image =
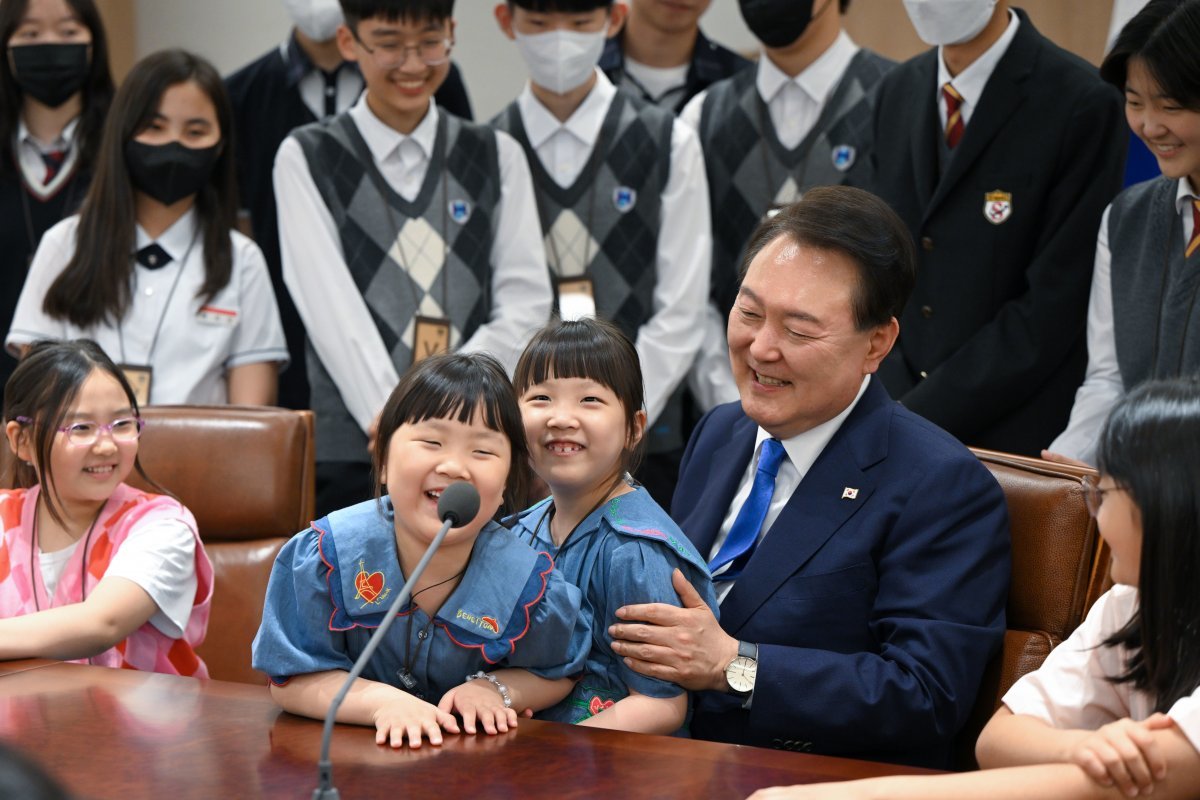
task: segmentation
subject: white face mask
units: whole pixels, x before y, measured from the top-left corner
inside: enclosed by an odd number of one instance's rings
[[[333,39],[337,29],[343,20],[343,13],[337,0],[283,0],[286,10],[296,27],[306,36],[316,42],[323,42]]]
[[[970,41],[983,30],[993,15],[996,0],[903,0],[906,11],[919,37],[926,43],[933,46],[955,45]]]
[[[529,69],[531,78],[534,83],[557,94],[564,94],[584,84],[592,74],[603,50],[608,29],[591,33],[556,30],[531,35],[514,32],[518,48]]]

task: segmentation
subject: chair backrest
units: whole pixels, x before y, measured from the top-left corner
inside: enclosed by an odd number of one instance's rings
[[[216,576],[207,638],[198,651],[208,666],[211,678],[264,684],[267,678],[250,667],[250,644],[260,624],[267,582],[274,559],[287,538],[310,524],[314,501],[314,441],[312,412],[265,407],[235,406],[150,406],[141,410],[148,423],[139,444],[139,459],[148,476],[175,495],[193,512]],[[153,491],[135,472],[129,478],[129,484]],[[0,448],[0,468],[12,457],[7,446]],[[0,475],[12,474],[1,468]]]
[[[1012,572],[1007,611],[1007,629],[1001,654],[988,666],[970,718],[958,737],[957,759],[959,768],[974,768],[974,743],[982,728],[999,705],[1002,697],[1018,678],[1039,667],[1053,647],[1062,642],[1080,623],[1095,600],[1108,586],[1108,552],[1086,507],[1083,491],[1083,479],[1095,471],[991,451],[972,449],[1001,485],[1008,505],[1012,540]]]

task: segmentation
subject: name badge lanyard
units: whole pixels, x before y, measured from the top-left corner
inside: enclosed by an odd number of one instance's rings
[[[415,287],[408,286],[413,299],[414,319],[411,365],[413,365],[430,356],[449,352],[451,325],[449,318],[449,276],[446,272],[449,258],[448,227],[449,206],[448,185],[448,170],[444,159],[446,143],[440,135],[437,150],[431,163],[440,162],[442,166],[442,197],[441,233],[443,256],[441,269],[442,291],[441,307],[443,316],[439,318],[420,315],[421,299]],[[412,275],[402,241],[402,227],[397,219],[380,171],[376,169],[368,169],[373,184],[387,211],[389,223],[394,231],[393,235],[402,271],[412,280]]]
[[[127,359],[123,334],[124,320],[118,322],[117,330],[121,362],[118,366],[122,371],[132,387],[139,406],[149,404],[153,373],[153,358],[165,319],[169,311],[172,300],[186,267],[190,255],[199,236],[198,228],[193,236],[183,257],[178,263],[179,268],[173,280],[154,331],[144,364],[140,365],[130,364]]]
[[[588,275],[592,257],[591,249],[597,181],[593,180],[590,184],[582,268],[579,274],[569,276],[564,273],[564,264],[553,228],[549,232],[548,237],[555,270],[554,280],[559,309],[560,318],[564,320],[573,320],[596,315],[595,298],[593,282]],[[603,129],[600,129],[593,150],[602,153],[604,144]],[[540,198],[535,192],[535,199],[541,204]]]

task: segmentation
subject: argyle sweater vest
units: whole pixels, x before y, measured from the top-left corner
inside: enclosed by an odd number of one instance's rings
[[[748,69],[710,87],[702,108],[699,132],[707,169],[713,224],[712,298],[723,315],[729,311],[736,295],[740,264],[748,239],[770,208],[795,201],[810,187],[845,183],[852,170],[867,163],[872,145],[872,112],[875,87],[894,63],[864,48],[854,56],[809,134],[792,150],[782,145],[757,87],[757,70]]]
[[[1115,348],[1123,384],[1127,391],[1145,380],[1200,374],[1200,310],[1196,309],[1200,285],[1200,252],[1185,260],[1182,222],[1175,205],[1177,181],[1162,176],[1130,187],[1115,198],[1108,216]]]
[[[451,325],[450,346],[454,350],[488,319],[490,310],[491,256],[501,184],[495,132],[445,113],[439,116],[434,152],[418,195],[411,203],[393,190],[379,171],[366,144],[348,113],[310,125],[293,133],[303,149],[313,181],[333,219],[345,261],[399,374],[411,366],[415,317],[420,316],[448,319]],[[317,455],[318,461],[367,461],[366,437],[346,408],[337,388],[309,342],[307,354],[313,409],[316,413]]]
[[[620,90],[613,99],[588,162],[573,184],[564,189],[549,175],[530,142],[516,102],[511,104],[492,121],[492,125],[511,134],[524,148],[533,176],[548,263],[554,280],[586,276],[592,279],[597,314],[617,324],[634,341],[639,328],[652,316],[662,195],[669,177],[673,115]]]

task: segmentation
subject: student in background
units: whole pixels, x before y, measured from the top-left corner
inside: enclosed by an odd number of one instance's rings
[[[165,50],[147,57],[134,66],[116,95],[101,144],[96,176],[79,215],[66,219],[47,232],[35,257],[5,344],[13,355],[35,340],[91,337],[120,365],[142,403],[273,404],[279,369],[288,360],[277,308],[260,250],[251,241],[232,229],[236,210],[232,124],[228,99],[218,73],[207,61],[181,50]]]
[[[1146,383],[1117,403],[1101,434],[1098,450],[1099,480],[1087,486],[1087,504],[1112,552],[1111,577],[1116,585],[1097,600],[1079,629],[1052,651],[1040,668],[1020,679],[1004,696],[1002,705],[980,735],[975,754],[984,770],[949,776],[891,777],[826,785],[783,787],[756,792],[753,800],[813,800],[817,798],[875,798],[930,800],[972,797],[982,800],[1062,800],[1151,796],[1168,800],[1196,797],[1200,781],[1200,634],[1200,599],[1193,582],[1200,563],[1200,386],[1193,379]]]
[[[681,111],[690,99],[713,83],[731,76],[751,63],[748,59],[708,39],[700,29],[699,22],[712,0],[632,0],[624,26],[618,33],[606,41],[598,66],[616,86],[675,113]]]
[[[875,109],[873,170],[864,186],[884,198],[903,219],[917,245],[917,284],[902,316],[900,338],[879,371],[892,397],[970,445],[1035,456],[1065,425],[1086,362],[1084,324],[1097,229],[1104,208],[1120,187],[1126,139],[1118,94],[1100,80],[1094,67],[1043,38],[1024,11],[1009,9],[1007,0],[905,0],[905,8],[920,37],[934,48],[897,67],[882,81]]]
[[[557,291],[558,309],[564,320],[592,314],[612,321],[636,344],[645,382],[648,456],[638,477],[661,505],[670,501],[684,444],[680,387],[700,343],[703,306],[707,295],[711,238],[704,163],[694,131],[664,110],[616,88],[595,66],[605,40],[621,28],[625,7],[610,0],[514,0],[496,5],[495,14],[503,32],[515,41],[531,75],[525,90],[492,122],[523,145],[533,173],[546,254]]]
[[[739,398],[726,347],[725,324],[737,292],[738,274],[746,244],[761,219],[773,209],[792,202],[811,186],[844,184],[867,163],[873,146],[869,128],[874,88],[893,63],[855,44],[842,28],[842,18],[851,0],[817,0],[803,4],[785,0],[739,0],[742,16],[763,47],[757,68],[716,84],[690,102],[680,117],[699,132],[707,170],[713,225],[713,246],[710,306],[705,309],[704,344],[688,381],[701,412]]]
[[[238,144],[236,165],[242,218],[238,222],[245,233],[250,231],[265,257],[279,305],[292,367],[280,375],[279,405],[292,408],[308,408],[309,399],[303,325],[283,282],[275,198],[270,175],[279,145],[293,129],[347,111],[359,97],[364,84],[356,63],[342,58],[335,35],[343,17],[337,0],[282,0],[294,27],[287,40],[227,78]],[[466,119],[471,119],[471,105],[457,68],[452,65],[446,80],[435,96],[440,107]]]
[[[0,63],[0,221],[0,316],[0,332],[7,332],[34,253],[46,229],[75,212],[87,191],[105,118],[114,90],[109,68],[105,31],[93,0],[0,0],[0,42],[5,47]],[[0,351],[0,394],[17,361],[12,356]]]
[[[565,699],[540,714],[539,718],[636,732],[672,734],[683,726],[690,705],[687,691],[673,682],[636,673],[613,652],[607,627],[615,618],[616,609],[635,603],[679,603],[672,581],[677,570],[694,586],[715,614],[718,605],[705,561],[658,503],[631,477],[643,450],[646,416],[642,408],[642,372],[633,343],[610,322],[587,318],[575,321],[553,322],[535,336],[518,363],[515,378],[533,471],[550,487],[552,496],[521,513],[511,530],[517,538],[551,554],[559,571],[583,593],[583,614],[588,615],[593,634],[585,668]]]
[[[499,733],[516,727],[520,712],[551,707],[569,692],[590,645],[588,622],[580,613],[580,592],[557,572],[549,555],[519,541],[492,519],[524,493],[528,455],[516,395],[500,363],[486,354],[433,355],[407,372],[384,406],[373,451],[376,498],[333,512],[290,540],[277,557],[268,587],[263,622],[253,644],[253,666],[270,676],[272,697],[289,712],[321,719],[392,602],[440,529],[437,500],[452,482],[470,482],[481,500],[475,517],[450,530],[414,586],[410,602],[351,687],[336,717],[339,722],[375,726],[377,744],[441,745],[443,733]]]
[[[133,392],[116,365],[91,340],[35,343],[13,374],[3,410],[6,440],[18,460],[15,490],[0,490],[0,562],[6,566],[0,578],[0,659],[48,658],[206,678],[208,671],[194,649],[204,640],[213,585],[213,571],[199,540],[193,514],[170,495],[142,492],[124,483],[133,470],[153,486],[136,459],[143,424]]]
[[[1200,285],[1200,52],[1195,45],[1200,35],[1200,0],[1154,0],[1125,27],[1101,68],[1101,76],[1124,93],[1126,118],[1133,133],[1142,140],[1157,159],[1162,176],[1124,190],[1104,212],[1097,241],[1087,325],[1088,369],[1075,397],[1069,424],[1042,455],[1053,460],[1080,460],[1092,464],[1100,429],[1111,407],[1124,393],[1146,379],[1200,373],[1200,327],[1191,327]]]

